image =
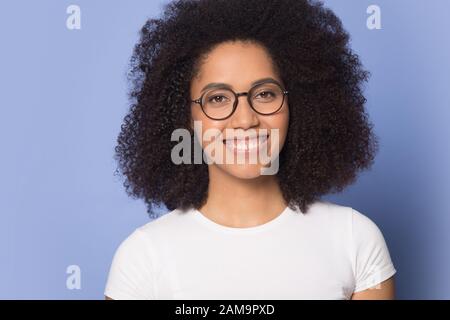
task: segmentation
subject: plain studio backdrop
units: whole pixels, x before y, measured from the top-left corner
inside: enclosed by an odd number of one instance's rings
[[[144,21],[159,14],[165,2],[159,1],[52,1],[10,1],[3,1],[0,16],[0,124],[1,168],[0,201],[0,299],[103,299],[103,291],[112,257],[119,243],[137,227],[149,221],[144,203],[127,197],[120,179],[113,176],[116,165],[113,159],[113,150],[127,106],[125,73],[130,55]],[[398,299],[450,299],[450,128],[447,124],[450,118],[450,2],[446,0],[347,1],[325,0],[325,5],[333,9],[351,35],[351,45],[372,75],[366,87],[367,109],[380,140],[380,149],[372,169],[361,174],[358,181],[340,194],[327,195],[324,199],[355,208],[370,217],[382,230],[395,266]],[[67,29],[68,7],[74,3],[81,9],[81,29]],[[367,28],[368,8],[376,4],[381,10],[381,29]],[[73,288],[68,280],[73,272],[79,272],[81,287]]]

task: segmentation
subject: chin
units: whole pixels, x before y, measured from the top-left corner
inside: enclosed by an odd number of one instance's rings
[[[227,165],[217,165],[220,169],[221,170],[234,177],[242,179],[253,179],[257,178],[262,175],[261,172],[263,165],[259,164],[231,164]]]

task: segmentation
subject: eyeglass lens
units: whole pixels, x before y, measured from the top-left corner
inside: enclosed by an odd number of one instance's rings
[[[284,98],[283,91],[277,84],[271,83],[264,83],[257,86],[253,87],[249,93],[251,105],[258,113],[265,114],[269,114],[278,110],[282,105]],[[213,89],[205,93],[201,102],[204,112],[211,118],[219,119],[228,117],[233,111],[236,97],[231,89],[223,88]]]

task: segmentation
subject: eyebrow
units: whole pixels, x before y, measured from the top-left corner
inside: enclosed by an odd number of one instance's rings
[[[209,89],[216,88],[227,88],[232,89],[232,86],[226,83],[220,83],[214,82],[216,83],[210,83],[205,86],[201,91],[201,93]],[[259,79],[251,83],[251,87],[263,83],[265,83],[269,82],[279,84],[281,85],[278,81],[270,77],[265,78]]]

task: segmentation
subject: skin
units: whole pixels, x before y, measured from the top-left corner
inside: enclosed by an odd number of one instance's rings
[[[260,170],[264,164],[219,164],[213,163],[208,166],[209,177],[208,198],[205,204],[199,210],[204,216],[221,225],[238,228],[256,226],[267,222],[277,217],[287,206],[280,189],[275,175],[261,175]],[[256,44],[237,41],[229,41],[216,46],[208,55],[201,66],[198,74],[191,83],[190,92],[192,100],[200,97],[202,88],[206,85],[213,82],[220,82],[229,84],[235,92],[246,92],[251,88],[251,83],[259,79],[270,77],[285,85],[275,71],[270,57],[265,49]],[[191,126],[196,121],[201,121],[203,132],[211,128],[217,129],[226,137],[225,129],[229,128],[246,132],[251,129],[257,130],[264,129],[279,129],[279,150],[281,151],[287,135],[289,119],[289,109],[287,96],[282,108],[276,113],[271,115],[261,115],[252,110],[245,96],[241,96],[236,111],[230,118],[223,120],[212,120],[205,115],[198,104],[192,103],[191,107],[192,121]],[[394,278],[392,277],[377,286],[351,295],[351,300],[394,299]],[[201,141],[201,145],[204,149],[211,141]],[[105,300],[113,300],[109,297],[105,296]]]
[[[246,164],[233,163],[229,164],[221,164],[213,163],[208,166],[209,176],[208,198],[206,203],[198,210],[211,220],[223,225],[233,227],[249,227],[263,224],[277,217],[287,207],[276,179],[276,175],[261,175],[262,163],[250,164],[247,160]],[[270,57],[264,49],[257,45],[237,41],[223,43],[214,48],[203,62],[198,74],[191,83],[191,98],[196,99],[200,97],[202,88],[212,82],[220,82],[229,84],[235,92],[247,92],[251,87],[251,83],[260,79],[270,77],[285,85],[275,71]],[[281,150],[287,134],[289,115],[288,100],[286,96],[283,106],[277,113],[270,115],[261,115],[252,110],[245,96],[241,96],[235,113],[226,120],[212,120],[205,115],[198,104],[192,103],[191,107],[192,121],[201,121],[203,132],[211,128],[218,129],[224,136],[228,137],[225,129],[233,129],[244,134],[254,129],[258,134],[260,129],[279,129],[279,150]],[[207,141],[201,141],[203,149],[211,142]],[[228,152],[224,145],[223,152]]]
[[[387,279],[376,286],[360,292],[354,293],[351,298],[353,300],[395,300],[395,283],[394,276],[393,276]]]

